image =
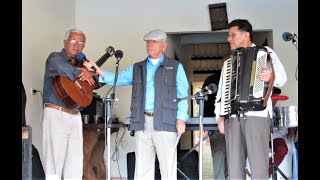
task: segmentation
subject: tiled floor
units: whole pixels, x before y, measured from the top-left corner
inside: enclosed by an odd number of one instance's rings
[[[202,161],[202,165],[203,169],[202,170],[203,174],[202,176],[204,180],[212,180],[213,178],[213,165],[211,151],[209,137],[203,144],[202,148],[203,150],[203,155],[202,153],[203,158]]]
[[[203,143],[202,150],[202,179],[205,180],[213,180],[213,165],[211,151],[210,142],[208,137]],[[291,150],[291,146],[288,145],[289,151],[283,162],[284,162],[288,161],[291,165],[292,163],[292,159],[290,158],[292,155]],[[285,168],[285,163],[284,163],[278,167],[286,174],[289,179],[291,179],[291,173],[288,173],[286,166]],[[119,178],[113,177],[110,179],[115,180],[121,179],[121,178]],[[281,175],[279,173],[278,175],[278,179],[283,179]],[[198,140],[196,138],[194,141],[194,145],[197,144]],[[122,178],[122,179],[122,180],[126,180],[128,178]],[[203,134],[204,138],[206,135],[207,134]],[[195,149],[198,151],[199,147]],[[291,166],[288,168],[291,169]],[[248,180],[251,178],[247,178]],[[272,178],[268,179],[271,180],[271,179]],[[196,133],[195,136],[197,135]]]
[[[213,180],[213,165],[211,153],[210,143],[209,138],[204,142],[203,143],[203,152],[202,157],[203,155],[202,163],[203,167],[202,171],[203,173],[202,178],[203,176],[203,180]],[[283,161],[279,167],[289,180],[293,179],[291,178],[292,174],[290,170],[291,168],[292,170],[292,147],[289,142],[286,138],[286,142],[288,147],[288,153],[285,157]],[[278,171],[277,175],[277,179],[280,180],[285,179]],[[251,180],[249,179],[251,178],[247,177],[248,180]],[[269,180],[273,179],[271,178],[269,178]]]
[[[212,180],[213,178],[213,165],[211,152],[210,141],[208,137],[203,143],[202,148],[202,179],[205,180]],[[205,137],[207,135],[205,130],[205,134],[204,132],[203,137]],[[198,141],[198,139],[194,140],[195,145]],[[199,147],[195,150],[199,151]],[[194,135],[196,136],[199,134],[197,133]]]

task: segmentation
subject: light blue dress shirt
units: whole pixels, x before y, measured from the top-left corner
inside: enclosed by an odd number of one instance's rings
[[[164,60],[164,53],[157,63],[158,64],[153,65],[149,57],[147,61],[147,75],[146,90],[145,111],[150,112],[154,112],[154,95],[155,97],[154,79],[155,73],[157,69]],[[177,91],[177,98],[180,98],[188,96],[188,90],[189,86],[187,77],[183,67],[180,62],[177,71],[176,81]],[[132,85],[133,77],[133,64],[131,66],[118,74],[116,86],[125,86]],[[180,119],[186,122],[189,118],[188,111],[188,100],[184,100],[179,102],[178,103],[177,119]],[[103,82],[113,86],[114,82],[115,74],[109,71],[105,70],[104,71],[105,78],[99,77],[99,82]]]

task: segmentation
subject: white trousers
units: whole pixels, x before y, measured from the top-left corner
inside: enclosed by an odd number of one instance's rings
[[[57,110],[49,107],[44,107],[43,118],[44,116],[43,123],[42,137],[43,149],[43,165],[46,177],[46,179],[68,179],[73,180],[78,179],[82,179],[83,173],[83,139],[82,128],[81,113],[74,115]]]
[[[177,153],[175,144],[177,136],[176,132],[159,131],[155,131],[153,127],[153,117],[147,116],[145,114],[145,119],[144,130],[135,132],[136,147],[135,154],[136,158],[135,165],[135,180],[153,180],[155,172],[155,159],[156,154],[159,162],[160,171],[161,175],[161,179],[168,180],[173,180],[177,179]]]

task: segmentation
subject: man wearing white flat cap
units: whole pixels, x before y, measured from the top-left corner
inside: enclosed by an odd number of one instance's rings
[[[185,122],[189,119],[188,110],[188,101],[173,102],[173,99],[180,98],[188,96],[188,90],[189,86],[186,74],[182,64],[175,60],[166,56],[164,52],[167,47],[167,36],[165,32],[161,30],[152,30],[142,38],[146,43],[146,47],[148,56],[145,60],[135,63],[125,70],[119,73],[117,83],[118,86],[132,85],[130,130],[135,131],[136,148],[135,153],[136,158],[135,167],[135,175],[134,179],[142,180],[146,179],[150,180],[155,178],[155,162],[156,154],[159,161],[161,179],[177,179],[177,158],[176,143],[177,137],[184,133],[186,127]],[[106,70],[101,70],[92,60],[84,63],[88,70],[92,71],[91,66],[95,67],[96,71],[99,75],[99,82],[103,82],[113,86],[114,80],[114,74]]]

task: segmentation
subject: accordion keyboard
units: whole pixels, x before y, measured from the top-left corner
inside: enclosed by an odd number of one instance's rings
[[[230,84],[232,73],[232,66],[231,59],[229,59],[225,61],[223,65],[222,85],[221,91],[222,90],[221,94],[222,94],[221,98],[220,109],[220,116],[227,115],[230,110],[230,88],[231,82]]]

